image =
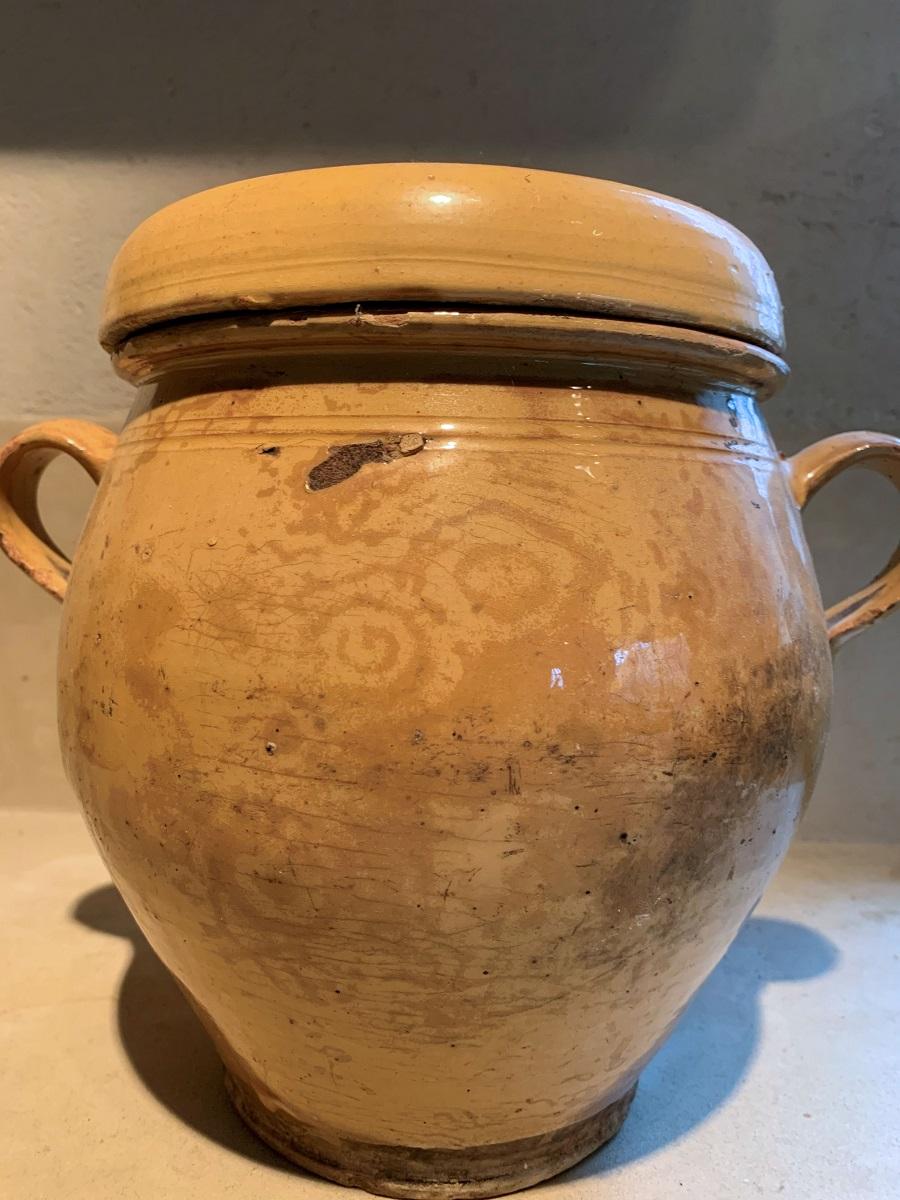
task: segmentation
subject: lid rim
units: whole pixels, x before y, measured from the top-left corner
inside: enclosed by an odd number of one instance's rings
[[[267,357],[313,360],[338,354],[348,361],[361,355],[407,357],[516,362],[519,375],[526,360],[545,365],[555,361],[572,378],[580,372],[612,369],[618,360],[637,368],[670,372],[674,384],[681,372],[703,381],[703,386],[751,390],[761,401],[773,393],[789,371],[784,361],[772,351],[726,335],[634,320],[601,318],[589,315],[479,308],[452,312],[395,305],[364,309],[352,305],[314,311],[302,309],[185,318],[138,331],[112,354],[117,373],[134,384],[147,383],[175,371],[243,361],[258,363]]]
[[[784,352],[784,344],[764,337],[749,323],[744,329],[703,322],[689,322],[675,318],[667,307],[630,306],[617,299],[577,305],[556,303],[551,299],[529,303],[510,303],[518,296],[487,299],[481,296],[451,295],[437,297],[413,291],[403,296],[393,292],[389,295],[366,296],[351,300],[333,299],[324,291],[321,298],[298,297],[292,294],[272,295],[253,303],[251,297],[243,297],[244,304],[229,304],[225,298],[217,307],[205,302],[185,303],[177,308],[162,305],[156,313],[151,308],[139,318],[104,327],[101,331],[100,344],[107,353],[114,355],[129,341],[139,335],[188,322],[269,315],[274,319],[280,314],[291,312],[314,316],[326,312],[366,310],[391,307],[401,309],[427,302],[435,308],[447,304],[484,313],[533,313],[547,316],[593,318],[599,320],[619,320],[727,338],[781,357]]]

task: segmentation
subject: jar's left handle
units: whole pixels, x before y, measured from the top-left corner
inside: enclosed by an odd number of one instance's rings
[[[0,547],[10,560],[52,595],[61,600],[65,593],[71,564],[68,558],[54,543],[44,527],[38,508],[37,496],[40,479],[48,464],[61,453],[71,455],[97,483],[114,450],[117,440],[116,435],[105,427],[81,420],[62,419],[44,422],[31,426],[13,438],[0,449]]]

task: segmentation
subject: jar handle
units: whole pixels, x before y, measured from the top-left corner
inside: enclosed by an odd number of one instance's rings
[[[800,508],[828,481],[849,467],[862,466],[874,470],[888,479],[900,490],[900,437],[866,431],[852,431],[831,436],[814,443],[787,460],[793,497]],[[870,583],[844,600],[828,608],[825,613],[828,635],[833,650],[865,628],[900,602],[900,545],[888,564]]]
[[[45,528],[39,512],[37,495],[40,479],[48,464],[61,453],[71,455],[97,483],[117,443],[116,435],[105,427],[81,420],[62,419],[43,422],[29,427],[6,443],[0,450],[0,547],[10,560],[53,596],[61,600],[65,594],[71,564],[66,555],[55,545]]]

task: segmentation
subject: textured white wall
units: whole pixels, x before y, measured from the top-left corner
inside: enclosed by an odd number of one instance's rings
[[[84,0],[77,4],[17,6],[0,17],[0,339],[0,433],[50,414],[86,416],[117,425],[130,401],[94,342],[104,272],[121,241],[142,218],[182,194],[242,176],[327,163],[424,158],[518,163],[622,179],[692,200],[730,219],[758,242],[774,266],[785,299],[793,379],[767,412],[778,443],[788,454],[814,438],[855,426],[900,432],[896,380],[900,372],[900,98],[900,26],[892,0],[756,0],[664,0],[626,5],[590,0],[396,0],[226,5],[209,0],[118,3]],[[900,678],[897,618],[846,647],[837,661],[836,708],[830,750],[804,834],[862,840],[900,836],[896,678]],[[50,679],[56,611],[0,563],[0,637],[16,690],[0,741],[7,796],[67,803],[52,748]],[[811,506],[808,527],[828,600],[853,590],[888,556],[899,508],[879,481],[859,472],[833,483]],[[87,492],[61,471],[50,507],[70,526]]]

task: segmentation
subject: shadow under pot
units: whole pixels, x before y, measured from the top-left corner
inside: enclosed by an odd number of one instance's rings
[[[813,786],[828,719],[832,649],[890,608],[900,596],[899,564],[824,613],[799,518],[807,498],[839,470],[861,464],[900,479],[900,441],[867,431],[830,437],[785,461],[774,450],[759,408],[785,375],[778,291],[760,252],[725,222],[679,201],[609,182],[501,167],[411,164],[307,170],[234,184],[183,200],[149,219],[127,242],[113,266],[101,339],[138,398],[120,436],[80,421],[48,421],[11,440],[0,461],[0,536],[5,553],[64,603],[59,675],[60,728],[65,765],[105,862],[141,929],[188,996],[226,1065],[229,1094],[249,1125],[284,1155],[324,1176],[394,1197],[497,1196],[560,1172],[614,1135],[626,1115],[640,1071],[732,940],[784,854]],[[73,563],[54,546],[37,513],[40,472],[58,452],[72,454],[100,484]]]

